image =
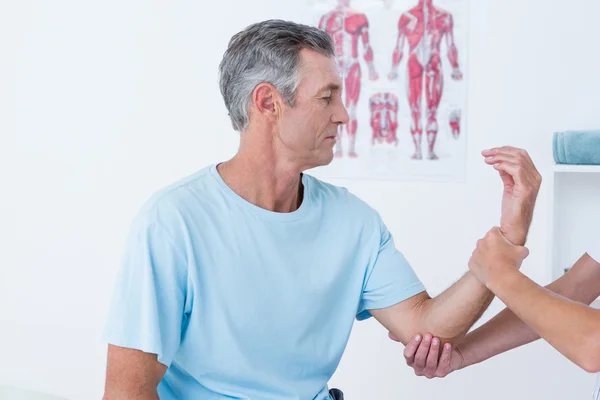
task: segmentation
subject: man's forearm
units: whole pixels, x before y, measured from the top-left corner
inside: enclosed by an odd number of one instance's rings
[[[489,306],[495,295],[470,272],[439,296],[430,301],[428,313],[428,324],[432,323],[436,328],[445,333],[442,337],[434,335],[456,343],[462,340],[468,331]],[[530,221],[527,210],[534,207],[525,207],[521,214],[524,221],[505,226],[503,235],[515,245],[522,245],[526,242]],[[472,340],[478,339],[476,335]]]
[[[421,307],[420,332],[428,332],[442,340],[455,342],[461,339],[481,316],[493,299],[493,293],[478,281],[471,273],[467,273],[461,279],[435,298],[424,301]]]
[[[427,328],[423,332],[429,332],[438,337],[443,341],[459,342],[489,306],[495,295],[470,272],[434,299],[424,302],[423,323]],[[523,217],[524,221],[514,222],[504,228],[506,238],[514,244],[520,245],[525,244],[530,221],[530,217]],[[528,209],[534,206],[525,207],[521,214],[526,215]],[[439,331],[439,335],[434,333]]]

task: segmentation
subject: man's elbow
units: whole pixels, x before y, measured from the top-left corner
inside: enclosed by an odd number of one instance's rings
[[[428,333],[434,337],[437,337],[443,343],[449,343],[455,345],[462,341],[468,332],[470,327],[461,326],[455,325],[448,321],[432,321],[427,316],[429,312],[429,307],[433,304],[431,298],[424,299],[416,305],[418,312],[418,319],[420,323],[415,324],[414,331],[415,329],[415,334],[426,334]]]
[[[465,330],[456,335],[450,337],[443,341],[443,343],[448,343],[452,344],[453,347],[457,345],[463,341],[466,336],[469,330]]]
[[[466,332],[457,334],[447,333],[449,332],[439,331],[437,334],[435,330],[430,335],[439,339],[442,345],[448,343],[455,347],[462,342],[466,335]]]

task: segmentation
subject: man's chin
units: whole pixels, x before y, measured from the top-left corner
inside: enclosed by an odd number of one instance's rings
[[[330,151],[324,152],[319,156],[317,160],[315,160],[315,164],[313,168],[318,167],[320,167],[330,165],[334,158],[334,153],[333,149],[329,150]]]
[[[334,149],[332,148],[326,153],[326,157],[324,157],[324,165],[328,165],[333,161],[334,157]]]

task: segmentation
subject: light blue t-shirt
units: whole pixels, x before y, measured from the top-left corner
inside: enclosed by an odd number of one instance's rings
[[[394,245],[392,237],[376,211],[345,189],[325,183],[307,174],[303,174],[304,196],[300,207],[295,212],[279,213],[266,210],[246,201],[227,186],[213,164],[159,191],[148,200],[134,220],[127,242],[105,333],[107,343],[158,354],[158,360],[168,367],[157,389],[161,400],[182,399],[328,400],[328,382],[337,367],[348,340],[355,319],[362,320],[371,317],[367,310],[388,307],[426,290],[412,268]]]

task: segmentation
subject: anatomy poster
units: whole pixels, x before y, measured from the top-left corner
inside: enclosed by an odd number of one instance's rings
[[[339,129],[332,163],[315,171],[315,176],[336,178],[464,181],[467,131],[464,123],[466,115],[467,48],[468,0],[306,0],[309,6],[303,22],[327,31],[333,39],[336,49],[336,60],[345,85],[342,96],[351,120]]]

